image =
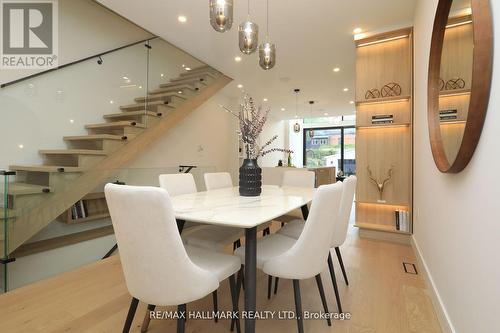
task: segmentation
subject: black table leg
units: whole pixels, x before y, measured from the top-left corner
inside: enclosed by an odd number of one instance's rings
[[[257,239],[257,227],[252,228],[245,229],[245,294],[245,308],[247,315],[251,318],[254,316],[256,309],[256,271]],[[245,333],[255,333],[255,319],[248,319],[245,320]]]
[[[183,229],[185,224],[185,220],[176,219],[177,224],[178,228],[180,234],[182,234]]]
[[[307,220],[309,214],[309,210],[307,204],[303,206],[302,205],[301,209],[304,221]]]

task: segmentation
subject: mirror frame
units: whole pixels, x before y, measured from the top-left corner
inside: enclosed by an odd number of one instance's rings
[[[443,145],[441,134],[439,115],[439,82],[442,52],[445,32],[453,0],[439,0],[435,17],[432,35],[429,64],[428,81],[428,122],[430,143],[435,163],[438,169],[444,173],[459,173],[468,165],[474,153],[480,138],[485,119],[489,101],[492,76],[493,56],[493,30],[491,9],[489,0],[471,0],[473,24],[473,38],[474,42],[471,91],[466,125],[460,148],[454,161],[448,161]]]

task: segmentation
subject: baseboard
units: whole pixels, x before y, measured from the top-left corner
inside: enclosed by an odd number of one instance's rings
[[[430,273],[423,257],[422,256],[420,249],[413,235],[411,238],[411,245],[414,251],[417,261],[419,267],[419,271],[423,276],[427,286],[427,290],[428,290],[442,330],[445,333],[454,333],[456,332],[453,326],[446,310]]]

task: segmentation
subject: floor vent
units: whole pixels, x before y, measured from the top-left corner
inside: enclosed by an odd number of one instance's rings
[[[403,265],[405,273],[409,274],[418,275],[418,273],[415,265],[412,263],[403,262]]]

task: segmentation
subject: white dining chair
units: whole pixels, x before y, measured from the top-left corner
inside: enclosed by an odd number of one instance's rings
[[[237,289],[235,275],[240,268],[241,262],[237,256],[218,253],[191,247],[184,245],[176,227],[174,211],[168,193],[164,189],[153,187],[144,187],[107,184],[105,188],[105,194],[119,249],[119,253],[127,287],[132,299],[124,327],[122,332],[129,332],[139,300],[148,304],[148,310],[154,310],[155,306],[178,306],[179,319],[177,332],[184,332],[185,324],[186,304],[204,297],[218,288],[220,282],[229,277],[234,312],[239,310],[236,295]],[[236,321],[237,329],[240,324]]]
[[[357,182],[357,178],[354,176],[350,176],[343,181],[343,190],[339,215],[339,219],[334,224],[334,231],[331,244],[331,248],[334,248],[347,286],[349,284],[346,272],[340,251],[340,247],[346,240],[348,228],[354,197]],[[303,231],[305,224],[302,220],[296,220],[286,224],[286,225],[277,232],[281,235],[293,238],[298,239]],[[328,264],[334,289],[339,312],[342,312],[342,308],[337,284],[331,254],[328,255]]]
[[[225,188],[229,188],[233,187],[232,179],[230,173],[224,172],[218,172],[216,173],[205,173],[204,176],[205,184],[207,191],[216,190],[216,189]]]
[[[328,257],[335,223],[339,216],[340,203],[342,194],[342,183],[320,186],[314,194],[310,213],[302,233],[297,240],[293,238],[278,234],[273,234],[260,239],[257,243],[257,267],[263,270],[267,275],[294,280],[293,281],[298,330],[300,333],[304,332],[299,280],[315,277],[325,313],[329,313],[320,273],[325,269]],[[236,254],[241,257],[244,264],[245,251],[243,247],[236,250]],[[331,326],[331,321],[329,317],[326,322]]]
[[[311,188],[315,188],[315,173],[306,169],[298,169],[296,170],[288,170],[283,173],[281,187],[292,187]],[[300,210],[298,209],[291,212],[283,216],[276,219],[277,221],[281,221],[281,227],[285,227],[286,222],[283,221],[293,221],[298,218],[300,219],[306,217],[307,217],[308,211],[307,207],[302,207]],[[268,276],[268,299],[272,298],[271,297],[272,282],[273,278],[272,276]],[[274,290],[274,294],[276,294],[278,289],[279,278],[276,278],[275,283]]]

